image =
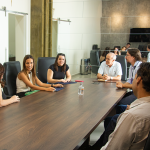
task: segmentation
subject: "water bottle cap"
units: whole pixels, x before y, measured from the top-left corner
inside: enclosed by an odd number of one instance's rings
[[[75,82],[83,82],[85,81],[79,80],[75,80]]]

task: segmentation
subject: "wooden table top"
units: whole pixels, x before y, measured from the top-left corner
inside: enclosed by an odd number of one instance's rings
[[[16,103],[8,106],[0,108],[0,149],[4,150],[73,150],[80,142],[83,138],[87,138],[91,133],[106,116],[109,112],[119,100],[123,97],[126,92],[126,89],[117,89],[114,83],[106,83],[102,82],[93,84],[93,79],[89,78],[84,80],[84,95],[79,97],[78,92],[79,83],[65,85],[64,89],[58,92],[49,92],[41,91],[25,97],[21,98],[20,103]]]

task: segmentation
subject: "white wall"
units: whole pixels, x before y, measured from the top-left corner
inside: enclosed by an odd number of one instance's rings
[[[0,9],[2,9],[2,6],[5,6],[7,10],[15,11],[19,12],[28,13],[27,26],[28,30],[27,37],[27,41],[26,41],[28,46],[27,49],[27,53],[30,53],[30,10],[31,10],[30,8],[31,4],[31,0],[12,0],[12,6],[11,4],[11,0],[0,0]],[[3,21],[0,17],[0,22]],[[2,35],[0,34],[0,36],[4,36]]]
[[[67,48],[63,45],[64,44],[60,45],[61,52],[63,52],[66,54],[67,62],[70,68],[71,74],[75,74],[79,73],[80,69],[80,62],[82,58],[89,58],[90,56],[90,50],[92,49],[92,45],[97,43],[99,48],[100,46],[101,37],[100,32],[100,19],[102,16],[102,0],[53,0],[53,8],[55,9],[53,17],[56,18],[66,19],[70,19],[71,20],[70,27],[70,43],[68,47]],[[67,43],[66,38],[68,33],[62,33],[61,36],[61,43]]]

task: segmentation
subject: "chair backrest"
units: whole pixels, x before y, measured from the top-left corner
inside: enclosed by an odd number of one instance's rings
[[[47,83],[47,73],[48,69],[50,66],[51,65],[55,63],[55,59],[57,58],[53,57],[39,57],[37,63],[37,69],[36,73],[37,71],[37,76],[41,82],[42,80],[43,83]]]
[[[12,96],[16,94],[16,79],[18,74],[21,70],[20,62],[18,61],[9,61],[11,62],[6,62],[3,64],[5,68],[5,72],[3,78],[3,79],[5,82],[5,87],[3,88],[4,92],[7,96]]]
[[[138,48],[141,52],[141,56],[143,57],[147,57],[148,54],[147,49],[147,45],[139,45]],[[143,51],[144,51],[144,52],[143,53]]]
[[[121,55],[126,55],[127,51],[121,51]]]
[[[149,150],[150,148],[150,131],[147,139],[143,150]]]
[[[98,73],[99,65],[100,67],[99,55],[99,51],[97,50],[91,50],[90,53],[90,59],[91,67],[91,71],[96,74]]]
[[[127,63],[124,55],[117,55],[116,61],[117,61],[121,64],[122,68],[122,79],[120,80],[126,81],[127,79]]]

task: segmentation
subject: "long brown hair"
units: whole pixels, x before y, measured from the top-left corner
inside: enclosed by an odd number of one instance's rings
[[[30,55],[26,55],[24,58],[23,63],[23,70],[20,72],[23,72],[25,74],[29,81],[30,81],[29,76],[28,76],[25,64],[27,59],[32,59],[33,61],[33,67],[31,71],[32,73],[32,81],[35,86],[36,82],[36,79],[35,81],[36,77],[36,74],[34,62],[34,58]]]
[[[5,84],[6,83],[1,80],[2,75],[4,75],[5,70],[4,66],[0,63],[0,83],[3,88]]]
[[[57,63],[59,56],[64,56],[65,57],[65,54],[61,53],[58,53],[55,61],[54,66],[55,70],[58,71],[58,63]],[[65,61],[62,67],[62,70],[61,71],[65,73],[66,69],[66,57],[65,60]]]

